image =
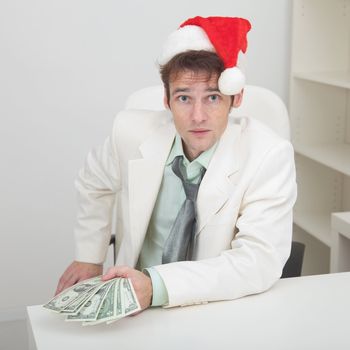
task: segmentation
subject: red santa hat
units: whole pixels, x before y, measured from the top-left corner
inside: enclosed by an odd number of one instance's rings
[[[190,50],[203,50],[216,52],[223,62],[225,69],[220,76],[218,82],[219,90],[226,95],[234,95],[240,92],[243,88],[245,84],[245,75],[238,66],[238,58],[245,54],[247,47],[247,34],[251,28],[251,23],[247,20],[242,18],[222,17],[209,17],[205,18],[198,16],[187,20],[180,25],[179,29],[172,33],[168,38],[164,46],[158,62],[163,65],[170,61],[177,54]]]

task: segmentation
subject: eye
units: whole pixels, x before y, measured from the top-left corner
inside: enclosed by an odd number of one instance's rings
[[[189,96],[183,95],[182,95],[178,97],[178,100],[181,102],[187,102],[189,98],[187,97]]]
[[[219,95],[210,95],[209,97],[209,101],[214,102],[218,100],[219,100]]]

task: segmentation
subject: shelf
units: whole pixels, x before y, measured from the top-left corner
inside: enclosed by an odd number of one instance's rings
[[[293,75],[294,78],[325,84],[337,87],[343,88],[350,89],[350,71],[333,71],[331,72],[295,72]]]
[[[331,226],[331,219],[329,213],[325,214],[305,212],[302,213],[296,212],[294,214],[294,223],[312,236],[319,240],[324,244],[329,247],[331,246],[331,238],[330,234]]]
[[[332,229],[333,229],[350,239],[350,212],[340,212],[338,213],[332,213],[332,222],[331,220],[332,225]]]
[[[350,144],[343,143],[325,144],[314,145],[304,144],[299,144],[295,143],[294,146],[296,152],[300,154],[326,166],[339,172],[350,176]]]

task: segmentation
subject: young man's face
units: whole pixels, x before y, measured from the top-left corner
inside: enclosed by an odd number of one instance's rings
[[[218,77],[213,75],[209,81],[205,73],[194,74],[192,71],[186,71],[177,75],[176,80],[169,82],[170,97],[169,102],[165,96],[165,103],[170,109],[172,113],[175,126],[182,139],[185,154],[190,161],[196,158],[203,152],[207,150],[215,144],[221,136],[226,128],[228,121],[228,116],[232,103],[231,96],[223,95],[218,89]],[[235,96],[233,106],[238,107],[241,101],[242,93]]]

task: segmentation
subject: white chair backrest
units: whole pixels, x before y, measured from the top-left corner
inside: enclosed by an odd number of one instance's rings
[[[290,130],[288,112],[283,102],[278,95],[271,91],[261,87],[250,85],[246,85],[244,91],[243,100],[240,107],[232,109],[231,115],[236,116],[249,116],[261,121],[272,129],[283,138],[290,139]],[[165,110],[163,102],[164,88],[160,85],[140,89],[131,94],[127,100],[125,107],[127,109]]]

